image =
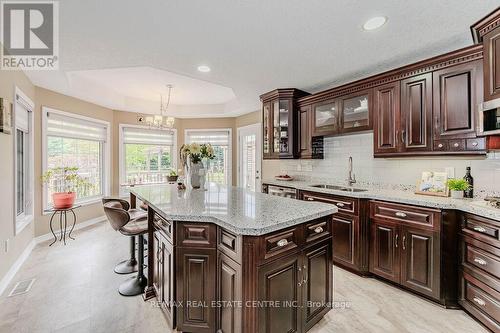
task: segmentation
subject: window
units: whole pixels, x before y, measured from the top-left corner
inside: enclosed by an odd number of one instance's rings
[[[108,193],[108,174],[104,171],[109,169],[107,159],[109,155],[108,150],[108,123],[93,119],[50,109],[44,107],[44,172],[51,169],[61,167],[77,167],[79,176],[83,177],[88,184],[77,188],[77,202],[93,202]],[[55,177],[45,187],[45,208],[51,207],[52,202],[52,193],[63,190],[63,180]]]
[[[232,185],[232,170],[231,133],[231,129],[203,130],[191,130],[187,129],[185,133],[185,142],[188,144],[195,142],[200,144],[209,143],[213,146],[215,154],[215,158],[209,161],[205,168],[207,168],[207,181],[214,182],[223,185]]]
[[[15,193],[14,197],[15,227],[16,233],[18,233],[33,220],[33,179],[33,156],[32,113],[34,106],[33,102],[16,87],[14,110],[15,115],[14,130],[14,147]]]
[[[171,170],[176,170],[176,159],[177,155],[176,140],[176,131],[155,130],[139,126],[125,125],[120,125],[121,131],[121,153],[120,180],[122,185],[129,184],[143,184],[162,183],[167,182],[166,178]]]

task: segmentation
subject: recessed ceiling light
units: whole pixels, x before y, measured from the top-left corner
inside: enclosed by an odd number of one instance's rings
[[[383,16],[377,16],[379,17],[374,17],[366,21],[363,25],[363,29],[367,31],[369,31],[377,29],[384,25],[387,21],[387,18]]]
[[[211,69],[209,69],[211,68],[205,65],[201,65],[197,67],[198,71],[203,72],[203,73],[210,72]]]

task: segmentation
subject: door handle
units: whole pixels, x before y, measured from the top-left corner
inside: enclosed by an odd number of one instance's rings
[[[398,240],[399,236],[397,233],[395,236],[395,247],[398,248]]]
[[[322,233],[324,231],[322,227],[320,226],[319,226],[315,228],[314,231],[316,233]]]
[[[402,143],[405,143],[405,130],[402,130],[401,133],[401,139]]]
[[[405,245],[406,241],[406,236],[403,236],[403,241],[402,239],[403,246],[403,250],[407,249],[406,248],[406,243]]]
[[[399,211],[394,214],[398,217],[403,217],[401,218],[407,217],[407,214],[403,212],[399,212]]]
[[[288,240],[286,239],[282,239],[278,241],[277,244],[278,247],[283,247],[287,245],[288,244]]]
[[[340,202],[336,204],[338,207],[343,207],[346,205],[344,203],[340,203]]]
[[[308,197],[307,200],[310,201],[314,201],[314,198]]]
[[[486,266],[487,264],[487,263],[484,259],[476,257],[474,258],[474,262],[478,263],[479,265]]]

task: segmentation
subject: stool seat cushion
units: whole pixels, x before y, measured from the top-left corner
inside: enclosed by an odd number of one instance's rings
[[[119,230],[123,235],[131,236],[140,235],[147,233],[148,229],[148,226],[147,217],[142,217],[135,219],[131,220]]]
[[[131,220],[134,219],[145,217],[147,217],[147,212],[140,209],[131,209],[128,211]]]

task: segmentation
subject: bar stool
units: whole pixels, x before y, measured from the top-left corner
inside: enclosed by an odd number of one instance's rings
[[[147,233],[148,227],[147,216],[141,216],[131,219],[131,215],[127,210],[123,209],[120,203],[115,201],[104,203],[104,211],[113,229],[118,231],[126,236],[138,236],[138,252],[137,256],[138,260],[138,272],[137,276],[128,279],[119,286],[119,293],[124,296],[134,296],[142,294],[147,284],[147,279],[144,274],[144,239],[143,235]]]
[[[120,274],[129,274],[137,272],[138,268],[135,253],[136,236],[130,236],[130,258],[121,262],[116,265],[114,269],[115,273]],[[109,202],[116,202],[120,204],[123,209],[128,211],[132,219],[139,217],[143,217],[147,216],[147,212],[139,209],[130,209],[130,204],[126,200],[115,198],[103,198],[102,201],[103,205]]]

